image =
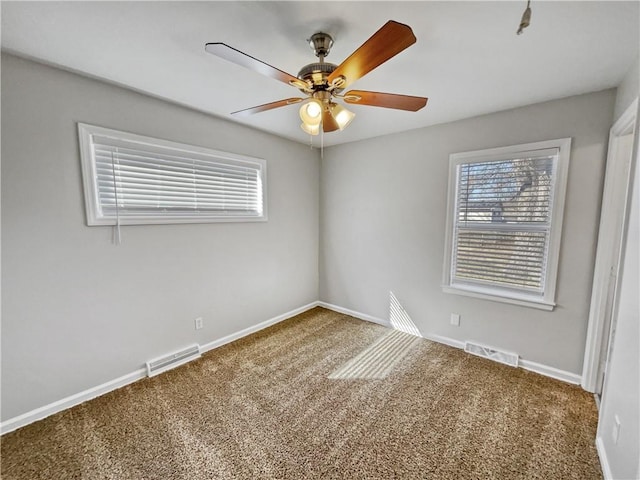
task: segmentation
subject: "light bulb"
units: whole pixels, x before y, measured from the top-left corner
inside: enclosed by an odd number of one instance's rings
[[[306,110],[306,114],[313,118],[315,118],[319,115],[321,111],[321,107],[315,102],[310,102],[305,106]]]
[[[302,105],[299,112],[301,120],[308,126],[316,126],[320,124],[322,117],[322,106],[321,102],[315,99],[312,99]]]

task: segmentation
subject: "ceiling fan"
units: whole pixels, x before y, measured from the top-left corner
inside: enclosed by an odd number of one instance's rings
[[[223,43],[207,43],[204,48],[207,52],[285,83],[299,89],[306,97],[293,97],[233,112],[232,115],[249,115],[293,104],[303,103],[300,109],[301,127],[304,131],[312,135],[317,135],[322,127],[323,132],[342,130],[349,124],[355,115],[334,100],[339,99],[348,104],[375,106],[410,111],[417,111],[425,106],[428,98],[358,90],[351,90],[342,95],[341,92],[354,82],[416,42],[416,38],[409,26],[390,20],[345,60],[340,65],[324,62],[333,44],[333,39],[329,34],[321,32],[313,34],[308,41],[320,61],[303,66],[297,77],[278,69]]]

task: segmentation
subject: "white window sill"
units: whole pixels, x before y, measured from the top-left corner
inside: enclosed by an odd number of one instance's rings
[[[214,216],[194,215],[172,216],[167,215],[143,216],[121,215],[119,221],[120,225],[134,225],[171,224],[198,224],[228,222],[264,222],[268,221],[266,214],[261,216]],[[96,216],[90,213],[87,222],[87,226],[113,226],[117,225],[117,221],[115,217]]]
[[[492,292],[496,292],[484,290],[486,289],[455,285],[457,286],[443,285],[443,292],[451,294],[455,294],[499,302],[539,309],[547,311],[552,311],[556,305],[555,303],[546,301],[542,299],[528,297],[515,294],[508,296],[498,295]]]

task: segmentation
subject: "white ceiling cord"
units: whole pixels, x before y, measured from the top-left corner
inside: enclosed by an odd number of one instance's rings
[[[523,32],[524,28],[528,27],[530,25],[531,15],[530,0],[527,1],[527,6],[522,16],[521,21],[519,27],[517,31],[517,35],[521,35]]]

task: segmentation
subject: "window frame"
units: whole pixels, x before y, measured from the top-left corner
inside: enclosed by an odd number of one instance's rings
[[[570,158],[571,138],[558,139],[450,154],[449,160],[449,171],[443,279],[442,289],[446,293],[455,294],[552,311],[556,305],[555,300],[557,278],[568,173]],[[553,181],[549,234],[544,280],[544,290],[541,295],[527,293],[496,285],[479,285],[455,282],[453,278],[453,273],[456,230],[455,214],[457,210],[458,186],[458,167],[464,164],[520,158],[549,149],[557,150],[557,159],[554,169],[555,177]]]
[[[92,226],[134,225],[163,224],[212,223],[225,222],[262,222],[268,220],[267,209],[267,165],[264,159],[226,152],[112,129],[78,122],[79,143],[87,225]],[[262,215],[234,215],[226,214],[222,215],[210,214],[187,215],[180,213],[171,213],[164,215],[149,215],[145,214],[129,215],[106,215],[102,213],[97,182],[96,162],[93,147],[93,135],[137,144],[142,147],[147,146],[151,148],[164,148],[188,154],[210,157],[224,164],[225,161],[253,166],[258,171],[261,182],[262,200]]]

